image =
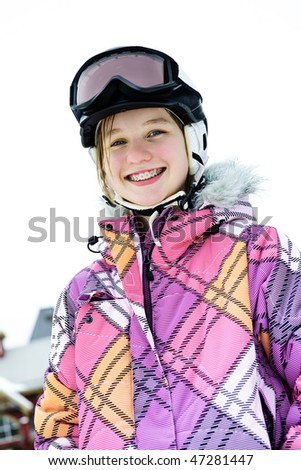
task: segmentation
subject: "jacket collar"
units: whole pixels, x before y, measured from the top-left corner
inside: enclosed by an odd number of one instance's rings
[[[192,210],[183,211],[174,206],[164,209],[161,215],[158,215],[158,219],[164,218],[164,224],[160,236],[160,242],[157,247],[169,253],[169,261],[175,260],[191,243],[195,243],[211,231],[213,227],[219,226],[222,231],[236,236],[248,225],[254,223],[255,219],[252,208],[248,201],[248,195],[257,191],[262,180],[256,173],[253,167],[246,166],[232,159],[209,166],[204,173],[205,179],[205,185],[194,197],[194,206]],[[135,235],[139,241],[139,237],[135,230],[133,220],[133,214],[129,211],[121,212],[121,217],[107,218],[99,223],[101,231],[110,248],[113,258],[120,257],[120,248],[126,249],[126,242],[134,254],[135,241]],[[128,242],[129,238],[133,241]]]

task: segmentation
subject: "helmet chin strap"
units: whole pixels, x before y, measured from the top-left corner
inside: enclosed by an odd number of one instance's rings
[[[171,205],[175,205],[186,195],[185,191],[180,191],[175,194],[165,199],[158,204],[144,206],[127,201],[117,194],[115,194],[114,198],[114,202],[119,205],[121,205],[126,208],[132,210],[137,211],[144,215],[148,215],[148,213],[152,213],[155,210],[161,210],[167,206]]]

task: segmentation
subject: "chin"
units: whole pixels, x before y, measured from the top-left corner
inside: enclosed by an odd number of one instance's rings
[[[149,199],[144,201],[145,200],[140,200],[135,203],[138,204],[142,206],[152,206],[154,207],[160,204],[165,198],[161,198],[163,199],[153,200]]]

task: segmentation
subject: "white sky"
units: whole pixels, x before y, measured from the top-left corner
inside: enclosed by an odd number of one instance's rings
[[[150,2],[116,0],[112,2],[96,0],[11,0],[0,5],[1,78],[1,265],[1,296],[0,327],[6,334],[6,348],[26,344],[30,337],[39,308],[54,305],[62,289],[76,272],[91,262],[96,256],[88,251],[85,244],[75,241],[71,230],[72,242],[65,242],[64,224],[56,223],[56,242],[50,242],[49,226],[50,208],[55,208],[57,216],[68,218],[72,226],[75,217],[79,217],[79,235],[87,237],[89,218],[97,218],[98,186],[94,168],[86,150],[81,147],[77,122],[69,109],[69,86],[76,71],[89,57],[109,47],[138,44],[161,49],[174,57],[201,91],[209,124],[209,154],[211,162],[233,157],[246,163],[257,164],[260,173],[268,179],[263,193],[252,201],[259,206],[259,220],[272,217],[269,223],[276,226],[301,247],[299,211],[300,170],[297,166],[300,159],[301,99],[300,83],[301,9],[299,0],[189,0],[179,3],[172,0],[154,0]],[[28,237],[39,235],[30,231],[28,223],[34,217],[46,217],[43,227],[47,232],[47,240],[39,243],[28,242]]]

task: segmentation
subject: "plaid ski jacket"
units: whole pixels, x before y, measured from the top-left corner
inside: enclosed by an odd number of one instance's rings
[[[301,269],[300,254],[287,237],[274,228],[255,224],[251,205],[243,198],[230,208],[224,208],[205,203],[198,209],[183,211],[173,207],[167,209],[158,217],[143,243],[138,235],[133,214],[99,222],[102,234],[99,259],[76,275],[61,295],[54,317],[49,366],[45,376],[44,391],[36,407],[35,418],[36,434],[35,449],[254,449],[301,449]]]

